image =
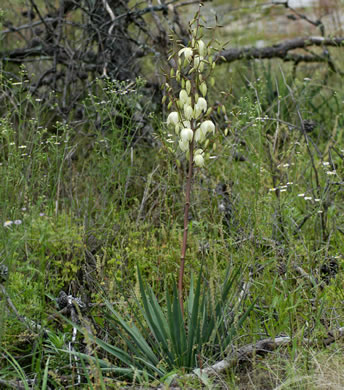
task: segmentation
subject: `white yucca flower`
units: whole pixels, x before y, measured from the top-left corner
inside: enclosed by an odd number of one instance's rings
[[[168,115],[167,120],[167,125],[172,125],[176,126],[177,125],[179,121],[179,117],[178,112],[172,112]]]
[[[198,154],[194,156],[194,161],[196,166],[200,167],[200,168],[204,166],[205,161],[204,160],[204,156],[203,158],[202,154]]]
[[[189,149],[189,143],[188,141],[184,142],[181,140],[179,140],[179,147],[181,150],[181,151],[186,153]]]
[[[185,104],[184,107],[184,113],[185,117],[187,120],[191,120],[193,118],[193,114],[194,114],[193,110],[191,106],[187,104]]]
[[[204,142],[205,138],[205,134],[202,132],[200,128],[198,128],[195,133],[195,140],[197,143],[201,143]]]
[[[213,122],[209,120],[203,122],[200,128],[202,132],[205,135],[210,132],[213,132],[214,135],[215,131],[215,126]]]
[[[182,49],[178,52],[179,57],[180,56],[183,54],[184,54],[186,60],[189,62],[191,61],[193,54],[193,52],[191,48],[187,47]]]
[[[195,106],[195,110],[196,118],[198,118],[203,110],[204,114],[207,110],[207,102],[204,98],[200,97],[197,102]]]
[[[182,128],[180,135],[182,142],[191,142],[193,138],[193,131],[189,128],[184,128],[183,130]]]

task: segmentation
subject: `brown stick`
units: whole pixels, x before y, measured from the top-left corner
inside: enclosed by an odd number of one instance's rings
[[[179,300],[181,311],[184,318],[183,292],[183,281],[185,261],[185,257],[187,246],[188,224],[188,219],[190,203],[190,197],[192,181],[193,169],[193,155],[194,141],[192,140],[189,147],[189,163],[187,180],[186,189],[185,203],[184,214],[184,224],[183,241],[181,251],[180,266],[179,275],[178,290]]]

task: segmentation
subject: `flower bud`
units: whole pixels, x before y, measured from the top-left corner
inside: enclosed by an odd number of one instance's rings
[[[207,92],[207,86],[205,82],[201,82],[203,83],[199,86],[199,89],[203,96],[206,96]]]
[[[198,40],[197,45],[198,45],[198,49],[200,56],[202,56],[206,55],[206,53],[205,48],[206,48],[205,44],[202,40]]]
[[[180,135],[182,142],[188,142],[192,141],[193,135],[193,131],[189,128],[185,128],[181,131]]]
[[[187,80],[186,83],[186,90],[188,95],[190,95],[191,89],[191,84],[190,80]]]
[[[198,55],[197,54],[194,58],[194,68],[199,68],[200,65],[203,64],[202,59],[203,61],[203,57]]]
[[[187,104],[188,98],[188,94],[186,90],[182,89],[179,94],[179,98],[181,103],[184,105],[186,102]]]
[[[167,125],[177,125],[179,121],[179,117],[178,112],[172,112],[168,115],[167,120]]]

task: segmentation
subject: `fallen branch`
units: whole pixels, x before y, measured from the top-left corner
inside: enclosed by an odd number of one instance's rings
[[[178,386],[178,380],[189,378],[195,379],[200,377],[200,375],[212,376],[216,376],[224,372],[238,363],[252,360],[257,355],[261,356],[274,351],[279,348],[290,344],[293,339],[288,336],[279,336],[281,337],[263,339],[255,343],[249,344],[240,348],[237,350],[232,352],[224,359],[212,365],[201,370],[200,369],[196,369],[191,373],[183,377],[177,376],[173,379],[172,386],[174,387]],[[327,346],[344,336],[344,327],[328,332],[328,337],[322,341],[323,346]],[[304,345],[310,345],[319,344],[319,339],[312,340],[305,338],[301,340]]]
[[[289,54],[290,51],[297,49],[304,49],[311,46],[343,47],[344,37],[322,38],[324,37],[303,37],[284,41],[278,44],[261,48],[252,47],[250,48],[234,48],[221,51],[215,58],[218,63],[228,63],[244,59],[263,59],[280,58],[286,61],[297,61],[299,62],[304,61],[308,62],[313,61],[326,61],[325,58],[318,56],[310,56]]]

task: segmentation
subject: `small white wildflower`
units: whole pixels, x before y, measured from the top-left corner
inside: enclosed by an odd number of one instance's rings
[[[327,166],[331,164],[328,162],[323,162],[322,164],[323,166]]]
[[[336,170],[332,170],[334,171],[329,171],[325,173],[328,175],[336,175]]]
[[[290,166],[291,165],[287,163],[282,165],[284,166],[282,167],[286,167],[285,168]]]
[[[39,212],[39,216],[43,217],[44,215],[45,217],[45,213],[41,212],[40,214]]]
[[[3,225],[4,227],[8,227],[12,225],[13,223],[13,221],[7,220],[9,221],[5,221]]]
[[[25,145],[21,145],[17,148],[21,149],[25,149],[28,147]]]
[[[193,135],[193,131],[189,128],[183,128],[180,134],[181,139],[183,143],[190,142],[192,141]]]
[[[287,182],[287,185],[293,185],[295,183],[291,182]]]
[[[303,193],[299,194],[298,193],[298,197],[304,197],[306,195]]]
[[[191,61],[193,54],[193,52],[191,48],[187,47],[186,47],[182,49],[178,52],[179,57],[180,56],[183,54],[184,54],[186,60],[189,62]]]
[[[306,78],[305,76],[304,81],[311,81],[311,79],[307,77]]]
[[[20,209],[23,211],[26,211],[27,209],[28,208],[24,207]]]
[[[287,187],[287,185],[284,185],[279,187],[282,189],[288,188]]]
[[[277,190],[277,188],[271,188],[270,187],[269,192],[273,192]]]
[[[311,197],[307,196],[309,197],[304,197],[305,200],[312,200],[312,197]]]
[[[317,213],[321,214],[322,213],[324,212],[321,210],[320,209]]]
[[[15,225],[19,225],[22,224],[22,220],[15,220],[14,223]]]
[[[10,142],[9,145],[11,146],[15,145],[15,142]]]
[[[286,192],[288,190],[286,189],[281,189],[280,192]]]
[[[318,198],[317,198],[313,200],[316,202],[320,202],[322,200]]]

